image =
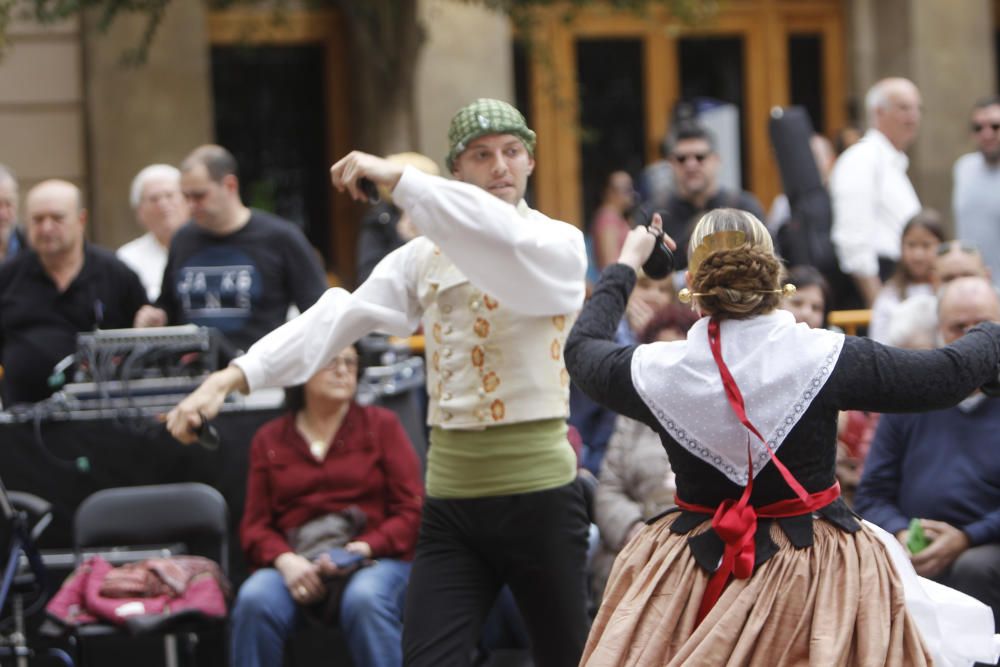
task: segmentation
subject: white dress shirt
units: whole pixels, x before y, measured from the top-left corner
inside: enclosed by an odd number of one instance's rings
[[[150,231],[145,234],[123,245],[116,251],[117,257],[136,273],[147,292],[148,299],[152,304],[158,298],[161,289],[163,276],[168,257],[168,249],[160,244],[156,238]]]
[[[425,238],[417,238],[386,256],[354,293],[338,288],[329,289],[313,307],[255,343],[245,355],[232,362],[242,369],[252,390],[268,386],[287,386],[302,383],[344,348],[372,330],[402,336],[412,332],[427,312],[453,311],[454,286],[466,285],[470,314],[458,317],[454,323],[424,318],[429,345],[462,361],[454,376],[470,378],[469,386],[439,388],[433,380],[439,370],[429,358],[431,393],[440,404],[431,406],[432,423],[453,428],[484,425],[476,400],[452,406],[461,392],[477,394],[482,385],[472,386],[480,374],[467,371],[474,366],[465,350],[482,344],[501,378],[511,370],[533,374],[547,367],[543,364],[523,365],[523,356],[537,352],[550,360],[556,373],[544,372],[547,379],[536,398],[567,392],[555,364],[562,365],[561,348],[568,327],[583,301],[586,258],[582,233],[576,227],[547,217],[522,202],[515,207],[472,185],[433,176],[408,167],[393,192],[393,200],[408,213]],[[530,412],[533,387],[523,386],[512,372],[496,387],[492,377],[485,386],[510,396],[513,401],[500,421],[487,412],[487,423],[505,423],[565,415],[565,401],[545,400],[553,414],[521,414],[514,404],[521,404]],[[483,295],[503,306],[484,337],[480,314],[485,304]],[[449,272],[429,259],[441,253],[459,275],[440,282],[441,271]],[[452,344],[438,335],[440,328],[460,324],[461,334]],[[492,395],[484,405],[492,407],[496,399]],[[558,338],[559,350],[552,348]]]
[[[846,150],[838,159],[831,174],[830,185],[834,219],[831,235],[842,272],[864,276],[878,276],[878,257],[899,260],[902,230],[908,220],[920,211],[921,205],[907,174],[908,158],[902,151],[897,150],[882,132],[870,128],[861,140]]]

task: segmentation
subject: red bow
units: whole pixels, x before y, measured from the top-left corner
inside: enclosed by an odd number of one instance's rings
[[[701,622],[718,600],[731,575],[739,579],[748,579],[753,571],[755,559],[755,537],[758,517],[777,518],[806,514],[826,506],[840,495],[839,482],[816,494],[809,494],[780,461],[762,436],[746,415],[743,396],[722,357],[719,322],[713,317],[708,324],[709,343],[721,377],[728,401],[742,424],[764,444],[773,462],[786,482],[798,497],[755,508],[750,502],[753,485],[753,467],[749,436],[747,441],[748,463],[748,481],[739,500],[726,499],[715,508],[690,504],[677,497],[676,502],[684,510],[702,513],[714,513],[711,526],[725,544],[721,563],[710,579],[699,608],[697,623]]]

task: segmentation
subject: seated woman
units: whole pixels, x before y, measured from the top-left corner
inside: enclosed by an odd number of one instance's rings
[[[301,621],[303,610],[326,600],[328,584],[343,575],[326,555],[318,556],[304,544],[306,535],[326,526],[331,533],[313,541],[321,551],[339,541],[345,550],[371,560],[371,564],[354,572],[343,589],[339,607],[339,621],[355,665],[401,666],[402,609],[421,513],[423,494],[419,461],[395,414],[380,407],[362,407],[354,401],[359,368],[358,352],[350,346],[301,386],[286,391],[287,414],[262,425],[252,441],[245,511],[241,523],[241,541],[249,565],[257,570],[240,588],[232,615],[231,660],[235,667],[282,665],[283,643]]]
[[[943,635],[933,605],[907,606],[907,598],[924,590],[893,536],[858,521],[841,499],[835,473],[837,413],[842,410],[911,411],[955,405],[979,386],[996,381],[1000,356],[1000,325],[988,323],[971,327],[962,339],[938,350],[913,352],[883,346],[871,340],[800,326],[780,306],[782,271],[767,230],[753,215],[732,209],[715,209],[701,217],[689,241],[688,297],[703,317],[691,327],[686,340],[623,347],[612,340],[639,268],[649,256],[658,237],[641,228],[630,232],[617,263],[605,271],[569,336],[564,357],[573,381],[597,401],[658,431],[675,475],[677,510],[648,520],[617,557],[581,663],[582,667],[713,665],[896,665],[963,664],[958,657],[997,660],[993,650],[970,656],[951,634],[925,644],[924,631]],[[948,593],[963,609],[949,612],[949,627],[980,627],[981,649],[991,645],[990,609],[955,591]],[[904,580],[916,587],[904,593]],[[654,216],[654,232],[663,223]]]

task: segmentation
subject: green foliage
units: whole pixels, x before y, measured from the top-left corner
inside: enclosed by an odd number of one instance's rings
[[[602,5],[643,15],[653,8],[661,7],[666,9],[684,23],[695,24],[705,21],[717,13],[720,0],[460,0],[468,4],[476,4],[509,14],[513,22],[520,27],[530,26],[532,21],[532,12],[537,9],[558,6],[565,7],[564,20],[570,21],[578,11],[589,6]]]
[[[91,10],[97,12],[99,30],[105,30],[122,14],[143,14],[147,20],[138,45],[124,56],[126,61],[135,64],[144,62],[170,0],[0,0],[0,49],[4,48],[7,28],[14,12],[20,7],[40,23],[52,23]],[[459,0],[468,4],[478,5],[508,14],[519,31],[525,34],[531,32],[533,10],[558,5],[567,6],[566,20],[570,20],[575,12],[589,5],[600,4],[641,14],[656,6],[665,7],[682,21],[691,24],[706,20],[716,13],[720,0]],[[315,8],[336,8],[344,12],[350,24],[361,31],[359,36],[384,46],[400,44],[400,30],[415,30],[417,43],[422,41],[423,29],[416,21],[404,26],[400,19],[412,17],[414,0],[305,0],[308,7]],[[289,8],[289,0],[204,0],[211,9],[222,9],[237,6],[271,7],[278,18]],[[387,52],[385,67],[393,66],[393,59]]]

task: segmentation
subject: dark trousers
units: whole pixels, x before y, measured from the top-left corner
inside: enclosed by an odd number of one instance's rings
[[[427,499],[405,604],[403,640],[404,664],[410,667],[467,666],[486,618],[503,584],[509,585],[529,631],[536,667],[574,666],[579,664],[588,631],[586,588],[586,551],[589,526],[581,487],[577,481],[560,488],[532,493],[471,499]]]

